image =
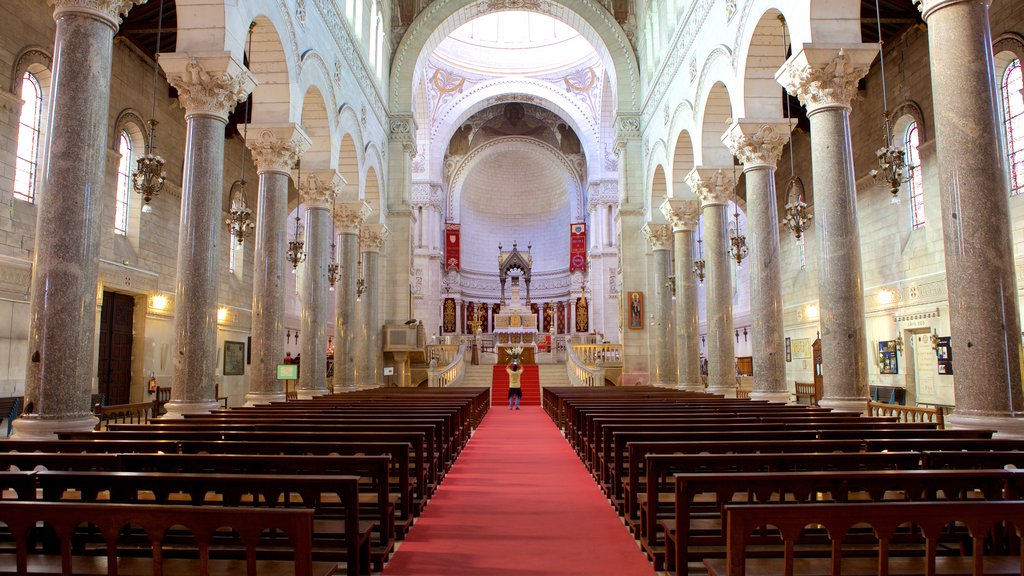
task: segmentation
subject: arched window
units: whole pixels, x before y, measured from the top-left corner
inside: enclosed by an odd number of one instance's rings
[[[228,272],[235,275],[241,281],[244,261],[244,243],[239,243],[232,235],[229,239],[229,251]]]
[[[14,197],[27,202],[34,202],[38,169],[41,128],[43,112],[43,96],[39,81],[32,73],[25,72],[22,79],[21,97],[24,102],[21,111],[17,145],[17,155],[15,169]]]
[[[923,180],[919,147],[920,143],[920,136],[917,122],[910,122],[904,134],[903,148],[909,177],[908,188],[912,211],[913,229],[922,228],[926,224],[923,189]]]
[[[376,53],[376,71],[378,78],[382,78],[385,69],[384,54],[384,45],[385,39],[383,21],[383,17],[378,11],[377,32],[374,49]]]
[[[116,205],[114,227],[114,233],[123,236],[127,236],[131,179],[131,169],[134,159],[132,142],[127,132],[121,131],[118,150],[121,156],[117,170],[116,193]]]
[[[1001,91],[1004,119],[1004,129],[1006,136],[1009,165],[1010,195],[1016,195],[1024,191],[1024,74],[1022,70],[1020,59],[1014,59],[1005,70],[1001,83]]]

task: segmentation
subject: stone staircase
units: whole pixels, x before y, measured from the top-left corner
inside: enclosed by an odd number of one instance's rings
[[[466,372],[462,381],[459,386],[464,387],[485,387],[490,388],[492,383],[492,365],[473,365],[467,364],[466,368]]]
[[[568,376],[565,364],[538,364],[539,371],[540,383],[541,387],[559,387],[572,385]]]

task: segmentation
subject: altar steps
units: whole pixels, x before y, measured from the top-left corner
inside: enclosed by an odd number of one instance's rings
[[[522,394],[520,405],[532,405],[539,406],[541,402],[539,369],[537,365],[523,365],[523,373],[520,379]],[[493,365],[492,389],[491,396],[493,405],[508,405],[508,388],[509,378],[506,372],[506,365]]]

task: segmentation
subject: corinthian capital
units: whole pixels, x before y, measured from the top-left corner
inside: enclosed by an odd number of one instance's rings
[[[684,180],[697,197],[703,207],[711,205],[727,205],[733,193],[733,180],[731,174],[732,167],[725,168],[709,167],[697,167],[690,171]]]
[[[350,201],[339,203],[335,205],[335,222],[339,234],[359,234],[361,225],[369,217],[372,212],[371,206],[365,201]]]
[[[647,240],[655,251],[662,250],[668,250],[672,247],[673,239],[672,227],[668,224],[658,224],[649,222],[641,230]]]
[[[867,74],[870,65],[878,53],[877,44],[866,44],[842,45],[805,44],[802,50],[790,58],[776,74],[776,80],[792,95],[797,97],[810,114],[818,110],[832,108],[851,109],[851,102],[857,92],[857,83]]]
[[[364,252],[380,252],[390,233],[389,229],[383,224],[368,224],[361,227],[360,232],[360,249]]]
[[[243,101],[256,86],[255,79],[247,69],[228,52],[192,55],[175,53],[161,54],[159,59],[170,83],[178,92],[179,101],[186,112],[186,118],[197,115],[215,116],[226,122],[229,115],[239,101]]]
[[[733,123],[722,136],[722,141],[730,151],[735,156],[744,164],[745,169],[764,167],[774,170],[783,148],[790,136],[791,126],[786,122],[776,120],[770,121],[763,121],[742,119]]]
[[[276,172],[289,173],[303,153],[311,146],[311,140],[298,124],[289,124],[274,126],[249,124],[248,128],[257,135],[246,143],[252,154],[253,159],[259,173],[268,172]]]
[[[700,215],[700,202],[697,200],[689,200],[667,199],[660,207],[662,213],[672,226],[674,231],[691,231],[696,229]]]
[[[108,23],[116,30],[120,25],[122,18],[136,5],[144,4],[147,0],[48,0],[48,4],[54,7],[54,19],[64,14],[71,13],[83,13],[99,17]]]
[[[302,180],[298,185],[300,200],[310,208],[329,208],[336,196],[346,184],[345,179],[334,170],[318,170],[310,172],[303,176]]]
[[[987,7],[991,5],[991,0],[913,0],[914,3],[922,13],[923,20],[927,21],[931,14],[938,10],[952,5],[966,2],[977,3],[982,3]]]

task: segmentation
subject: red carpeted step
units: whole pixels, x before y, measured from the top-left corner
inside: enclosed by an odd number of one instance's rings
[[[539,406],[541,402],[539,375],[538,365],[524,365],[520,382],[523,396],[520,401],[520,405],[530,405]],[[492,405],[507,405],[509,379],[505,365],[495,365],[493,369],[492,384]]]

